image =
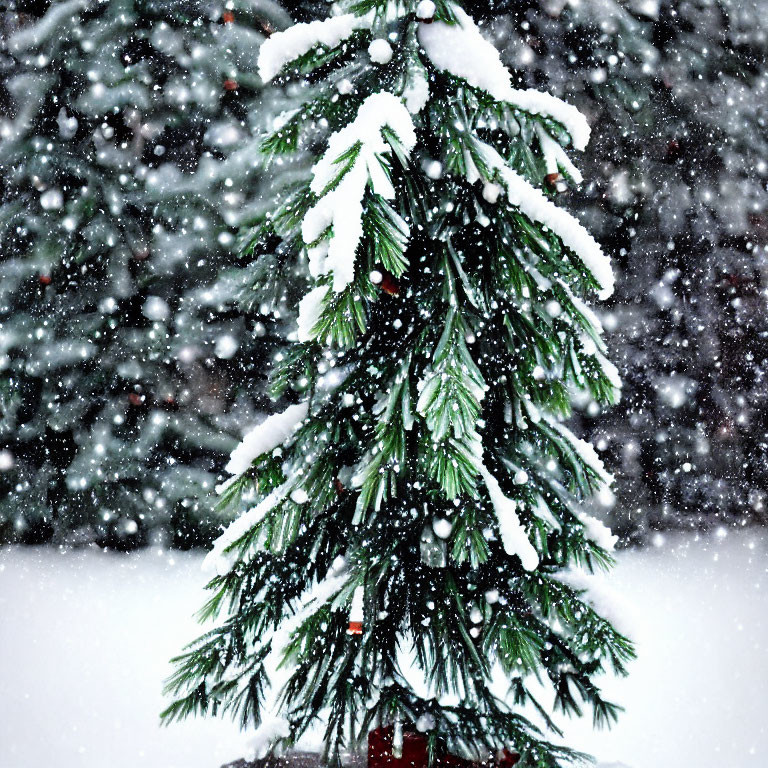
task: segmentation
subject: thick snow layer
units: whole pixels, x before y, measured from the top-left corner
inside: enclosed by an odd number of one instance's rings
[[[253,733],[242,735],[228,721],[198,720],[159,728],[157,713],[162,709],[161,682],[169,671],[167,660],[198,632],[192,616],[202,603],[201,555],[152,550],[128,556],[86,551],[64,554],[45,548],[0,550],[0,767],[5,768],[212,768],[253,751]],[[675,536],[652,550],[619,552],[619,566],[607,582],[629,610],[640,655],[627,680],[606,679],[606,690],[627,709],[612,731],[592,731],[589,719],[566,721],[567,743],[596,755],[605,766],[620,764],[634,768],[763,768],[768,762],[768,729],[761,706],[768,688],[768,531],[753,530],[712,537]]]
[[[503,493],[497,480],[480,460],[478,468],[487,488],[497,518],[502,541],[505,551],[510,555],[517,555],[526,570],[535,570],[539,564],[539,557],[517,515],[517,504]]]
[[[382,132],[386,126],[396,135],[407,154],[415,147],[416,137],[410,114],[401,100],[387,91],[369,96],[361,106],[354,121],[330,136],[326,152],[313,168],[312,191],[321,198],[316,205],[308,211],[302,222],[302,236],[305,244],[313,244],[331,227],[331,238],[327,253],[322,263],[322,272],[333,274],[333,290],[338,293],[345,289],[354,279],[356,251],[363,234],[363,198],[366,187],[369,183],[373,192],[387,199],[395,198],[395,191],[381,159],[392,151]],[[346,167],[338,162],[356,145],[359,149],[354,161],[344,172],[339,181],[340,170]],[[313,271],[319,268],[314,262]]]
[[[307,402],[290,406],[283,412],[269,416],[245,436],[240,444],[235,448],[225,469],[228,473],[237,477],[241,475],[248,470],[255,459],[273,450],[284,443],[307,416],[308,408]]]
[[[474,87],[485,91],[498,101],[509,103],[526,112],[552,118],[563,125],[569,133],[575,149],[583,150],[589,142],[590,129],[585,117],[573,106],[549,94],[532,89],[520,90],[512,87],[510,74],[502,62],[498,50],[483,37],[473,20],[459,6],[451,5],[459,24],[439,22],[419,25],[418,38],[429,58],[436,67],[462,79]]]
[[[488,168],[496,171],[505,188],[509,203],[518,208],[529,218],[551,229],[571,251],[575,253],[596,280],[600,287],[599,298],[606,299],[612,295],[614,287],[614,277],[609,257],[605,255],[597,242],[572,214],[551,202],[541,191],[511,169],[497,151],[489,145],[479,142],[477,145]],[[468,176],[468,180],[472,181],[472,176]]]
[[[580,512],[579,517],[584,527],[586,538],[608,551],[613,550],[619,538],[612,533],[611,529],[600,520],[584,512]]]
[[[270,82],[286,65],[321,45],[329,49],[333,49],[359,29],[368,27],[370,23],[366,17],[360,17],[353,14],[345,14],[323,20],[297,24],[284,31],[273,34],[260,47],[258,61],[259,74],[264,82]]]
[[[323,307],[323,303],[329,291],[329,286],[325,285],[320,285],[311,290],[300,300],[297,322],[297,337],[299,342],[307,342],[313,339],[312,330],[319,320],[322,314]]]

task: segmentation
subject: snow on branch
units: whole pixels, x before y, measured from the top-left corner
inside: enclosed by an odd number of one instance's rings
[[[614,277],[609,258],[602,251],[599,245],[574,216],[554,204],[539,190],[510,168],[498,152],[489,145],[479,141],[475,143],[481,157],[489,171],[496,171],[506,191],[509,202],[529,218],[547,227],[558,236],[565,246],[575,253],[597,282],[601,289],[598,294],[601,299],[606,299],[613,293]]]
[[[537,551],[531,543],[517,515],[517,503],[503,493],[497,480],[485,466],[481,459],[477,461],[477,468],[484,481],[496,514],[504,550],[510,555],[517,555],[525,569],[529,571],[535,570],[539,564],[539,557]]]
[[[270,750],[277,741],[287,738],[291,735],[291,727],[290,722],[285,718],[272,714],[263,716],[258,727],[248,741],[251,751],[250,758],[254,761],[261,761],[267,756]]]
[[[558,174],[561,168],[576,184],[581,184],[583,180],[582,174],[580,172],[571,161],[564,150],[547,132],[542,125],[538,124],[535,127],[537,135],[544,158],[547,172],[549,174]]]
[[[436,67],[466,81],[469,85],[487,92],[497,101],[509,103],[523,111],[553,119],[566,128],[576,149],[583,150],[589,142],[590,129],[585,117],[573,106],[549,94],[532,89],[522,90],[513,88],[509,72],[503,64],[496,48],[483,37],[472,18],[458,6],[452,4],[451,9],[457,19],[457,25],[438,21],[428,24],[420,24],[418,32],[419,41],[429,58]]]
[[[289,483],[284,483],[269,494],[257,505],[235,519],[215,542],[212,549],[206,556],[202,565],[202,570],[206,573],[222,575],[228,573],[237,557],[237,553],[228,552],[229,548],[255,526],[261,522],[272,509],[285,499],[289,490]]]
[[[607,551],[613,551],[618,540],[618,536],[613,533],[610,527],[597,518],[583,511],[578,514],[579,519],[583,526],[585,538]]]
[[[548,426],[560,435],[579,458],[581,462],[592,470],[602,483],[608,486],[612,485],[614,481],[613,475],[606,470],[603,462],[600,458],[592,444],[576,436],[566,427],[555,419],[546,414],[542,414]]]
[[[370,19],[352,14],[346,14],[319,21],[297,24],[284,31],[273,34],[261,45],[258,58],[259,74],[264,82],[269,82],[288,64],[321,45],[332,50],[356,31],[370,26]]]
[[[305,243],[312,244],[325,235],[330,227],[330,241],[327,254],[319,256],[313,271],[323,274],[333,273],[333,291],[340,292],[353,281],[356,250],[363,234],[363,196],[369,181],[374,193],[386,199],[393,199],[395,194],[383,156],[391,152],[391,147],[381,131],[389,127],[408,155],[416,143],[415,130],[409,113],[400,99],[386,91],[369,96],[363,103],[354,121],[331,136],[325,153],[314,167],[311,189],[320,198],[317,204],[308,211],[302,223],[302,235]]]
[[[323,580],[315,582],[291,607],[292,613],[275,628],[263,634],[259,639],[259,648],[264,648],[269,644],[269,652],[262,663],[269,680],[273,681],[279,668],[285,669],[285,661],[283,656],[294,632],[299,629],[302,623],[337,596],[350,579],[345,558],[337,557]],[[291,726],[289,720],[283,716],[283,708],[280,704],[278,687],[274,685],[267,692],[268,699],[265,703],[266,712],[262,718],[260,725],[249,740],[251,755],[254,760],[261,760],[277,742],[289,736]]]
[[[329,291],[328,285],[320,285],[309,291],[299,303],[299,308],[297,320],[297,338],[299,342],[306,342],[311,341],[314,337],[312,331],[322,315],[324,305],[324,301]]]
[[[289,406],[285,411],[270,416],[249,432],[231,454],[230,459],[225,469],[230,474],[238,477],[248,470],[255,459],[273,450],[284,443],[307,416],[308,412],[308,402]]]
[[[66,1],[52,6],[38,22],[24,27],[12,35],[8,41],[8,49],[17,53],[35,48],[41,45],[57,33],[63,33],[66,28],[73,23],[73,19],[87,4],[86,0],[66,0]]]
[[[325,578],[312,585],[298,600],[295,606],[293,615],[282,622],[271,637],[271,654],[283,654],[293,635],[307,619],[321,609],[329,602],[337,597],[340,591],[344,588],[351,578],[346,561],[343,557],[338,557],[332,564]]]

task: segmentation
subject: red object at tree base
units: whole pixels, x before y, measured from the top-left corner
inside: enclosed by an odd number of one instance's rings
[[[362,629],[362,622],[358,621],[350,621],[348,631],[347,629],[347,634],[354,635],[361,635],[363,630]]]
[[[51,275],[41,274],[38,278],[39,283],[45,286],[50,285],[52,281]]]
[[[402,757],[395,757],[392,750],[393,726],[377,728],[368,734],[368,759],[367,768],[427,768],[429,763],[428,752],[428,740],[425,735],[411,730],[403,729]],[[446,752],[436,755],[433,765],[437,768],[478,768],[482,766],[498,768],[512,768],[520,760],[520,755],[505,749],[496,760],[485,762],[474,762]]]
[[[225,79],[223,85],[225,90],[230,91],[234,91],[238,89],[238,84],[235,80],[231,79]]]

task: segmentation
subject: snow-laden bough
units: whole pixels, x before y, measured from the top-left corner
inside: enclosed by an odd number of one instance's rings
[[[601,299],[607,299],[614,291],[614,276],[609,257],[605,255],[597,242],[572,214],[558,207],[546,197],[546,195],[514,171],[494,148],[478,140],[475,145],[482,160],[490,171],[495,173],[502,185],[510,204],[517,208],[530,219],[545,226],[558,236],[564,245],[572,251],[589,271],[600,287],[598,294]]]
[[[275,33],[263,42],[259,50],[258,63],[259,74],[264,82],[271,82],[287,65],[318,47],[323,46],[328,49],[332,49],[361,29],[367,29],[370,25],[369,17],[352,14],[345,14],[322,20],[297,24],[284,31]]]
[[[203,572],[218,575],[223,575],[229,572],[238,557],[238,553],[232,550],[233,545],[259,523],[279,504],[286,498],[292,485],[287,482],[277,488],[269,494],[258,504],[234,520],[215,542],[211,550],[204,559],[202,565]]]
[[[497,101],[507,103],[529,113],[552,119],[561,124],[568,132],[574,147],[579,150],[585,149],[589,141],[590,129],[586,119],[577,108],[547,93],[532,89],[522,90],[513,88],[510,73],[502,62],[498,50],[483,37],[472,18],[458,6],[451,4],[451,9],[458,23],[452,24],[437,21],[419,25],[418,36],[421,45],[431,62],[439,69],[464,80],[472,87],[485,91]]]
[[[309,246],[327,237],[327,248],[322,243],[310,249],[310,263],[312,274],[317,276],[331,274],[333,292],[340,293],[354,280],[356,252],[363,235],[363,197],[369,183],[374,193],[388,200],[394,199],[395,193],[384,157],[393,151],[382,132],[387,127],[396,137],[407,156],[416,145],[416,135],[411,116],[401,99],[388,92],[380,92],[369,97],[363,102],[353,122],[331,135],[326,152],[314,167],[310,189],[320,198],[315,206],[308,211],[302,222],[302,238]],[[299,319],[300,338],[305,341],[318,318],[324,295],[317,289],[301,303]],[[409,232],[406,223],[400,220],[402,232]]]
[[[285,442],[308,415],[308,402],[289,406],[286,410],[268,417],[248,433],[241,442],[232,452],[225,470],[236,478],[248,470],[255,459],[273,450]]]
[[[517,515],[517,503],[503,493],[497,480],[482,461],[477,461],[477,468],[485,484],[497,518],[502,542],[505,552],[511,556],[516,555],[520,560],[524,568],[529,571],[535,570],[539,564],[539,557]]]

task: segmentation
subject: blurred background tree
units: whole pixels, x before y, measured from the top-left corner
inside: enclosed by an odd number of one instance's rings
[[[266,35],[292,21],[285,8],[270,0],[219,3],[146,0],[67,0],[53,3],[20,3],[3,17],[0,100],[0,496],[0,539],[28,542],[92,542],[124,549],[144,545],[160,530],[166,543],[182,546],[206,543],[220,524],[211,494],[217,473],[255,410],[265,405],[262,382],[276,316],[243,318],[234,308],[241,288],[237,264],[236,230],[258,209],[261,159],[255,148],[279,97],[264,90],[255,70],[258,48]]]

